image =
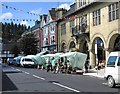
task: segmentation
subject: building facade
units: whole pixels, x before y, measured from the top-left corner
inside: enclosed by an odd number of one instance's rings
[[[42,37],[40,38],[42,38],[41,42],[42,41],[41,43],[42,47],[42,51],[50,51],[50,53],[58,52],[57,51],[57,28],[56,24],[57,26],[56,21],[56,10],[57,9],[53,8],[50,10],[49,11],[48,15],[42,15],[41,18],[42,26],[41,24],[42,31],[42,35],[41,33]]]
[[[41,22],[40,21],[36,21],[35,24],[31,29],[31,30],[34,34],[36,39],[37,39],[38,43],[37,41],[37,46],[38,50],[37,48],[37,53],[41,52],[41,31],[40,33],[41,29],[40,26]]]
[[[58,25],[58,29],[59,35],[58,45],[59,51],[70,51],[72,47],[73,48],[77,48],[80,52],[86,53],[88,56],[87,60],[88,59],[92,67],[96,66],[99,61],[101,62],[105,62],[108,56],[111,51],[118,51],[120,47],[120,26],[119,28],[120,21],[119,17],[120,12],[120,8],[119,4],[120,2],[91,2],[88,0],[76,0],[76,3],[71,7],[72,9],[74,5],[74,11],[70,12],[69,11],[64,15],[62,16],[66,19],[64,20],[59,20]]]

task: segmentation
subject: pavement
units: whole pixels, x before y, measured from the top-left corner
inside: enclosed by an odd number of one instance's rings
[[[91,76],[100,78],[104,78],[104,76],[105,68],[98,70],[94,69],[90,69],[88,72],[89,73],[83,73],[83,75]]]

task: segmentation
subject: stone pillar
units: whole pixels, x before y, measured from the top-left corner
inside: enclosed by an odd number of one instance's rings
[[[89,52],[90,60],[90,64],[93,69],[95,66],[96,59],[95,58],[95,54],[94,50],[91,49]]]
[[[106,61],[109,55],[111,51],[112,53],[113,48],[105,48],[106,57]]]
[[[108,57],[108,56],[110,52],[107,50],[106,51],[106,61]]]

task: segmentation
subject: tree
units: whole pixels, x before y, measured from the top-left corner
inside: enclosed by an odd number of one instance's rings
[[[38,47],[37,46],[38,40],[36,39],[34,34],[33,33],[29,33],[31,34],[28,34],[22,37],[22,39],[20,41],[20,46],[21,50],[25,55],[36,54],[37,52]]]
[[[14,55],[14,57],[19,56],[17,55],[21,53],[20,52],[19,48],[17,44],[14,44],[12,48],[12,52]]]

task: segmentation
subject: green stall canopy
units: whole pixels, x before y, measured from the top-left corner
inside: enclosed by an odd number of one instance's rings
[[[84,69],[83,68],[83,67],[85,63],[87,58],[87,54],[82,53],[78,52],[70,52],[60,55],[60,57],[67,58],[68,61],[69,59],[69,64],[74,68]]]
[[[41,65],[46,63],[45,59],[42,57],[38,55],[33,56],[32,58],[35,63],[36,64],[40,64]]]

